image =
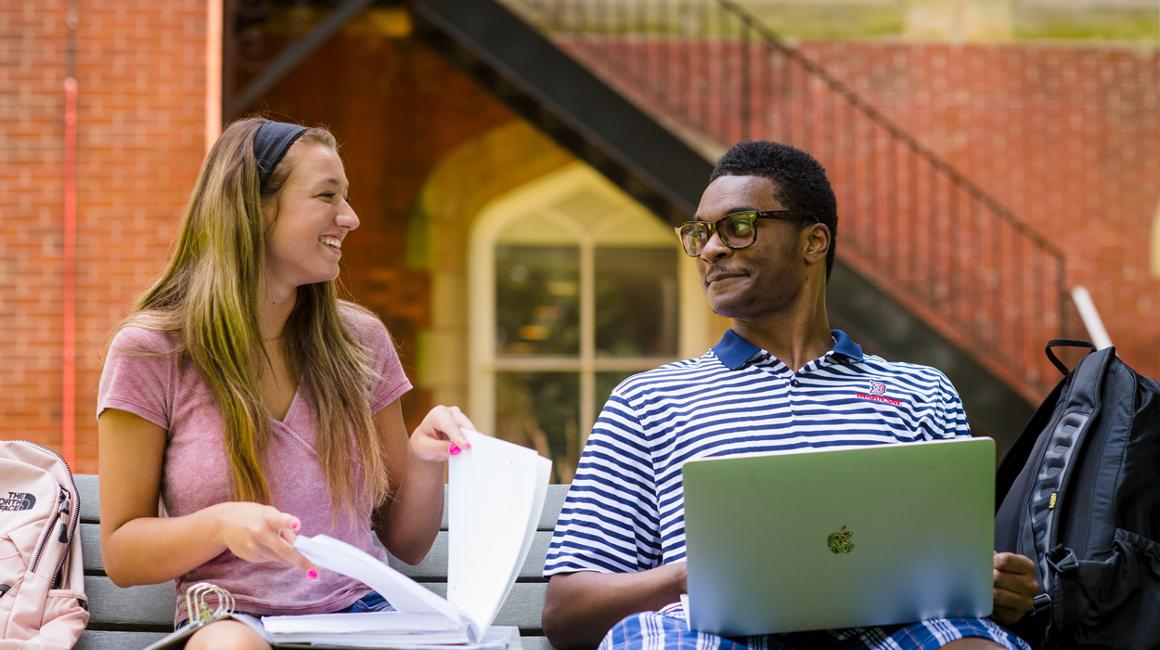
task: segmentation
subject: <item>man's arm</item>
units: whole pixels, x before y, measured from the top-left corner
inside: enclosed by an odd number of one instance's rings
[[[544,632],[554,646],[558,648],[597,645],[612,626],[625,617],[633,613],[658,610],[679,600],[679,596],[686,592],[686,563],[678,562],[642,572],[614,574],[586,571],[555,575],[550,580],[542,620]]]

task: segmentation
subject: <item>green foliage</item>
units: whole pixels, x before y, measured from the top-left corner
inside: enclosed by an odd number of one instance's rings
[[[1115,10],[1106,9],[1098,12],[1094,11],[1081,12],[1073,11],[1039,12],[1019,16],[1016,21],[1016,37],[1020,40],[1083,40],[1160,42],[1160,11],[1153,10],[1149,11]]]

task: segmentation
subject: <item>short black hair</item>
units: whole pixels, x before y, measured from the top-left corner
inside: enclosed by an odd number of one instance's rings
[[[770,141],[740,141],[731,147],[720,159],[710,175],[710,183],[722,176],[756,176],[769,179],[775,185],[774,196],[785,208],[810,220],[815,219],[829,228],[831,241],[826,260],[826,273],[828,278],[833,266],[837,235],[837,212],[835,195],[822,165],[808,153],[788,145]]]

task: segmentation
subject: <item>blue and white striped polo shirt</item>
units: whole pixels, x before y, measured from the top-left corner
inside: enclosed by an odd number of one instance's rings
[[[895,363],[867,354],[841,330],[833,330],[834,348],[795,372],[730,329],[715,347],[698,358],[676,362],[627,378],[613,391],[590,434],[556,527],[545,563],[545,576],[587,570],[610,573],[639,572],[686,557],[681,468],[690,459],[727,456],[741,453],[839,445],[867,445],[968,436],[969,430],[960,398],[947,377],[936,369],[915,364]]]

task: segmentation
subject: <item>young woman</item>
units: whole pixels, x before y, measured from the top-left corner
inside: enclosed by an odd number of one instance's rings
[[[456,407],[435,407],[408,436],[398,400],[410,387],[384,325],[370,312],[335,297],[343,239],[360,224],[348,200],[348,180],[330,132],[260,119],[245,119],[229,125],[211,150],[198,176],[168,268],[137,304],[112,341],[102,375],[98,401],[102,515],[101,544],[108,576],[120,586],[176,581],[179,594],[195,582],[209,581],[233,593],[238,611],[259,615],[375,610],[390,606],[358,581],[315,567],[292,547],[296,534],[328,533],[383,559],[371,531],[394,556],[415,564],[428,552],[441,522],[444,466],[447,458],[468,446],[460,430],[473,425]],[[242,622],[224,620],[207,625],[190,637],[189,648],[268,648],[260,636]],[[189,618],[179,597],[177,621]],[[159,496],[168,516],[158,517]]]

